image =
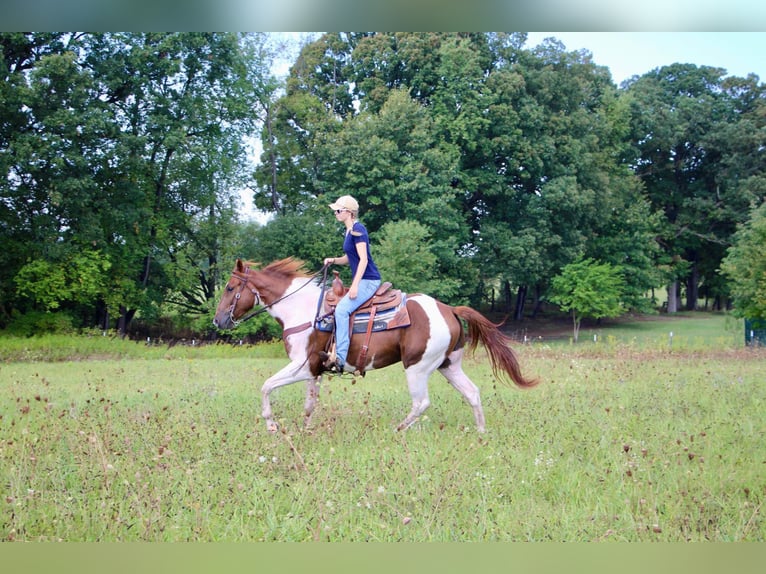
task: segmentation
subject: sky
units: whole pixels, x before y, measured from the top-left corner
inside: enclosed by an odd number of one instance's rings
[[[586,49],[592,53],[594,63],[608,67],[617,86],[634,75],[641,75],[658,67],[675,63],[687,63],[725,68],[728,75],[745,77],[750,73],[758,74],[761,82],[766,82],[766,32],[533,32],[528,35],[527,47],[534,47],[547,37],[555,37],[565,45],[567,51]]]

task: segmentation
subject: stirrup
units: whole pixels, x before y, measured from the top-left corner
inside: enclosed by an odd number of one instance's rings
[[[319,351],[318,355],[323,365],[330,373],[343,374],[344,372],[344,365],[337,360],[334,355],[325,351]]]
[[[328,372],[335,374],[341,375],[345,373],[344,366],[343,364],[336,360],[329,365],[325,365],[328,367]]]

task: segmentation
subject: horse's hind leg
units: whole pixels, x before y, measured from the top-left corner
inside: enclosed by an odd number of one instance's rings
[[[430,373],[425,373],[413,365],[405,370],[407,380],[410,393],[412,400],[412,409],[405,419],[398,425],[397,430],[404,430],[411,426],[422,414],[430,405],[428,393],[428,378]]]
[[[460,349],[450,354],[448,358],[449,365],[438,369],[440,373],[444,376],[453,387],[458,390],[470,405],[473,411],[478,432],[485,432],[485,420],[478,387],[473,383],[463,370],[462,365],[463,350]]]

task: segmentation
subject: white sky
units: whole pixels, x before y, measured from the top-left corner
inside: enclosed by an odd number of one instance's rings
[[[750,73],[758,74],[761,82],[766,81],[766,32],[535,32],[529,33],[527,47],[534,47],[547,37],[555,37],[563,43],[568,51],[586,49],[592,53],[594,63],[609,67],[616,85],[634,75],[641,75],[658,67],[675,63],[688,63],[726,68],[728,75],[745,77]]]

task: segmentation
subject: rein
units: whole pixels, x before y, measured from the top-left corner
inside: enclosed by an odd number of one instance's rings
[[[250,268],[246,268],[244,275],[235,271],[231,274],[242,282],[240,289],[235,296],[235,298],[229,309],[229,317],[235,327],[246,321],[251,319],[260,314],[267,311],[273,306],[298,292],[307,286],[317,277],[323,273],[323,277],[322,294],[319,299],[320,305],[324,294],[326,277],[329,265],[325,265],[323,269],[309,276],[306,282],[293,291],[285,294],[269,304],[261,307],[250,312],[240,319],[236,320],[233,315],[242,292],[250,281],[247,276],[249,272]],[[253,288],[250,288],[256,299],[254,306],[262,304],[262,300],[257,290]]]

